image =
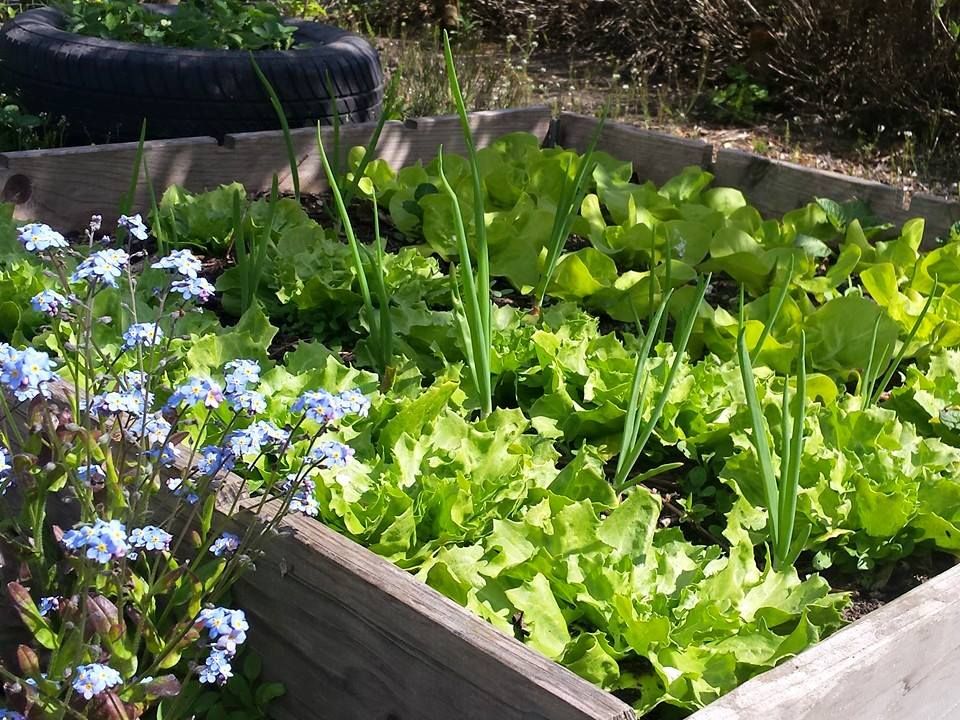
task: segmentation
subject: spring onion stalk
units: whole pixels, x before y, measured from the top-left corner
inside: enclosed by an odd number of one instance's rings
[[[242,209],[243,198],[241,192],[233,193],[232,214],[232,239],[236,264],[241,270],[241,310],[246,310],[249,306],[249,289],[246,281],[247,275],[246,268],[248,267],[247,246],[244,227],[246,214]]]
[[[487,326],[490,316],[489,284],[481,287],[479,273],[475,275],[461,206],[455,192],[448,181],[443,168],[443,151],[441,146],[438,155],[438,172],[442,190],[452,203],[455,232],[460,262],[459,273],[455,265],[451,266],[451,286],[458,330],[467,361],[468,372],[478,394],[482,414],[486,417],[492,410],[492,391],[490,362],[491,350]]]
[[[234,249],[237,266],[240,272],[241,312],[245,313],[256,300],[265,267],[268,248],[272,240],[273,229],[275,222],[277,204],[279,200],[278,177],[274,174],[272,181],[267,221],[262,231],[258,233],[257,228],[250,222],[251,228],[247,229],[248,215],[240,211],[241,195],[238,191],[234,198],[234,227],[233,231]]]
[[[560,257],[578,214],[588,187],[588,179],[592,174],[595,164],[593,156],[606,119],[605,109],[587,147],[586,153],[581,158],[574,179],[570,182],[569,171],[571,167],[567,167],[550,234],[546,244],[547,254],[544,269],[535,292],[537,309],[542,307],[547,289],[554,274]]]
[[[806,344],[805,334],[801,331],[797,375],[795,381],[796,389],[792,397],[790,393],[790,378],[785,376],[781,402],[781,425],[779,455],[781,459],[779,477],[774,470],[766,422],[757,392],[752,364],[742,325],[737,342],[738,361],[749,414],[753,445],[757,454],[765,505],[768,513],[768,532],[774,571],[781,572],[792,566],[803,544],[796,535],[796,511],[800,472],[804,443],[804,423],[806,412],[806,366],[805,362]]]
[[[374,284],[378,299],[379,313],[378,327],[380,336],[379,345],[384,364],[384,374],[389,372],[389,362],[392,358],[392,348],[393,332],[389,298],[385,279],[386,275],[385,264],[385,244],[381,235],[379,217],[379,207],[375,192],[372,196],[375,246],[374,251],[374,264],[376,271],[373,275]]]
[[[249,57],[255,73],[265,90],[281,125],[294,191],[295,199],[300,203],[300,182],[298,165],[288,122],[277,93],[257,63],[251,51]]]
[[[665,292],[669,293],[672,289],[672,254],[673,250],[670,236],[668,232],[665,239],[666,247],[664,266],[664,282],[662,287]],[[661,328],[660,342],[665,342],[666,338],[666,325],[664,324]],[[653,280],[653,272],[651,275],[651,283]]]
[[[878,383],[874,377],[870,377],[865,372],[864,383],[861,387],[861,395],[863,407],[868,407],[877,403],[903,359],[909,346],[915,338],[923,321],[930,309],[938,288],[938,279],[935,279],[933,287],[920,313],[915,321],[907,338],[902,344],[897,355],[888,365],[885,372]],[[868,371],[873,369],[873,357],[880,317],[879,315],[873,331]],[[873,375],[880,375],[878,371]]]
[[[767,338],[772,330],[779,316],[789,291],[790,283],[793,277],[795,265],[795,258],[791,255],[787,277],[774,302],[774,306],[772,311],[769,315],[760,336],[751,353],[751,360],[755,362],[757,359]]]
[[[492,306],[490,302],[490,279],[489,254],[486,233],[484,198],[480,167],[464,100],[455,67],[448,34],[444,31],[444,57],[451,91],[461,124],[468,162],[471,170],[473,190],[474,228],[476,255],[476,274],[475,291],[476,303],[479,307],[482,320],[481,328],[484,346],[489,349],[492,345]],[[489,367],[489,357],[485,364]]]
[[[150,201],[150,210],[151,216],[154,220],[153,225],[153,233],[157,241],[157,251],[158,255],[163,256],[167,254],[168,247],[171,244],[167,242],[166,232],[163,226],[159,205],[146,158],[143,158],[143,171]],[[171,232],[175,239],[176,229],[177,228],[173,227]]]
[[[122,196],[120,204],[120,215],[129,215],[132,209],[139,182],[141,166],[144,159],[144,147],[147,123],[145,118],[142,123],[137,148],[134,159],[133,170],[127,192]]]
[[[701,304],[711,277],[699,278],[694,301],[688,309],[674,337],[675,355],[649,418],[641,429],[639,422],[645,398],[646,366],[650,351],[666,307],[672,295],[668,293],[660,305],[647,331],[643,347],[637,359],[622,440],[621,455],[614,481],[614,488],[620,493],[640,480],[629,476],[644,450],[663,411],[685,354]]]
[[[805,333],[801,332],[795,395],[793,402],[793,417],[790,412],[789,380],[785,378],[784,385],[782,415],[785,419],[782,440],[781,458],[787,458],[787,466],[784,470],[781,460],[781,479],[778,512],[780,534],[777,547],[781,552],[777,556],[780,570],[792,564],[790,554],[794,535],[800,467],[802,460],[804,441],[804,423],[806,407],[806,365],[805,361],[806,347]]]
[[[396,99],[399,75],[393,75],[388,85],[384,97],[381,114],[375,127],[364,149],[364,153],[356,169],[353,174],[353,178],[344,185],[342,192],[345,204],[349,206],[358,189],[361,181],[370,162],[372,161],[386,122],[393,113],[396,106]]]
[[[492,413],[492,385],[490,367],[492,347],[492,305],[491,300],[489,254],[486,234],[484,196],[479,161],[460,84],[457,76],[448,34],[444,32],[444,56],[451,94],[460,119],[468,163],[471,171],[473,194],[475,256],[472,256],[466,234],[466,225],[459,200],[442,171],[442,148],[438,157],[442,189],[451,200],[454,210],[455,232],[460,254],[459,273],[452,271],[452,287],[455,309],[458,315],[458,326],[472,377],[477,390],[482,415]]]
[[[341,141],[341,122],[336,92],[329,72],[325,72],[325,81],[328,97],[330,101],[329,113],[331,117],[332,131],[332,146],[333,148],[331,165],[336,176],[340,178],[340,159],[342,154]],[[348,205],[349,201],[344,203]]]
[[[391,359],[391,348],[383,343],[383,336],[382,318],[389,313],[389,308],[385,303],[381,306],[379,314],[375,312],[368,278],[363,259],[366,249],[362,249],[356,237],[337,181],[337,177],[331,165],[323,145],[320,123],[317,124],[316,140],[319,154],[351,253],[353,264],[359,282],[365,310],[370,324],[370,341],[381,373],[386,373]],[[377,268],[381,275],[375,282],[381,302],[385,296],[385,283],[382,277],[382,265],[377,264]],[[380,284],[384,285],[383,294],[380,294]]]
[[[872,329],[871,339],[869,347],[869,353],[863,375],[858,388],[858,394],[860,398],[860,405],[861,409],[865,409],[869,406],[873,393],[873,389],[876,383],[876,378],[879,373],[877,369],[878,363],[876,356],[878,333],[882,315],[878,313]],[[889,348],[885,347],[883,351],[885,355]]]
[[[644,333],[644,341],[637,359],[631,385],[621,441],[621,448],[631,448],[635,446],[639,435],[641,414],[647,394],[649,376],[646,372],[646,366],[666,308],[672,296],[671,291],[659,305],[646,333]],[[626,452],[621,452],[618,457],[617,470],[617,476],[621,474],[627,458]],[[639,331],[643,330],[639,319],[634,312]]]

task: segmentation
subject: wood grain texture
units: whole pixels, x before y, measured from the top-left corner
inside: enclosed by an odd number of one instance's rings
[[[678,174],[686,167],[693,165],[708,168],[712,158],[712,146],[700,141],[646,130],[620,123],[606,122],[596,147],[620,160],[631,161],[635,172],[640,181],[650,180],[659,185]],[[562,147],[584,152],[587,148],[599,122],[596,118],[564,112],[557,121],[556,144]]]
[[[278,534],[263,545],[264,555],[256,559],[256,571],[245,575],[233,592],[235,605],[244,609],[251,623],[251,646],[264,658],[265,677],[286,683],[287,693],[270,712],[280,720],[630,720],[636,719],[630,707],[480,619],[389,562],[306,516],[290,515],[279,525]],[[218,495],[217,510],[228,511],[242,482],[235,474],[225,474]],[[239,534],[255,517],[248,511],[260,502],[245,497],[229,526]],[[54,401],[66,407],[71,386],[60,381],[51,387]],[[263,509],[262,518],[271,519],[278,504],[274,500]],[[174,467],[184,468],[189,452],[180,452]],[[19,405],[18,421],[26,424],[26,407]]]
[[[778,216],[803,206],[817,197],[828,198],[841,202],[857,198],[868,203],[876,215],[892,222],[901,223],[910,216],[904,209],[904,198],[902,190],[871,181],[766,158],[738,150],[721,149],[714,165],[715,185],[739,188],[751,203],[766,217]]]
[[[0,153],[0,200],[15,203],[15,218],[40,220],[64,231],[82,229],[95,212],[112,222],[130,185],[137,148],[137,143]],[[199,193],[238,180],[250,191],[268,190],[275,172],[283,181],[282,189],[292,190],[287,153],[281,131],[228,135],[222,147],[209,137],[148,141],[144,146],[146,160],[132,209],[145,214],[150,205],[144,173],[148,171],[158,195],[173,183]],[[387,123],[376,153],[397,167],[434,157],[441,142],[450,152],[463,152],[464,144],[458,118],[452,116]],[[470,120],[477,145],[482,147],[508,132],[527,131],[545,139],[550,127],[550,110],[544,106],[511,110],[471,113]],[[316,129],[306,128],[292,131],[304,192],[320,192],[327,186],[315,147]],[[376,123],[346,125],[341,128],[341,154],[353,146],[366,144]],[[323,130],[328,151],[332,149],[332,128]]]
[[[446,152],[462,154],[466,149],[459,119],[454,115],[386,122],[375,154],[396,169],[434,159],[441,144]],[[226,135],[224,145],[236,152],[227,161],[238,179],[249,177],[248,185],[258,181],[265,189],[275,171],[281,180],[281,188],[292,189],[285,142],[281,133],[271,131]],[[530,132],[543,142],[550,131],[551,113],[546,105],[526,108],[475,112],[469,115],[474,141],[478,147],[485,147],[502,135],[514,132]],[[308,192],[319,192],[327,188],[326,178],[317,152],[315,128],[301,128],[290,131],[302,189]],[[366,145],[375,127],[375,122],[340,127],[340,150],[336,159],[342,163],[349,148]],[[332,162],[334,157],[334,133],[332,128],[324,127],[321,131],[325,149]]]
[[[0,154],[0,163],[7,175],[1,195],[17,201],[16,190],[25,187],[27,192],[20,192],[14,212],[18,219],[37,219],[65,231],[84,228],[94,212],[113,221],[120,207],[121,197],[129,190],[138,143],[121,143],[109,145],[15,152]],[[144,153],[147,167],[159,195],[168,185],[177,184],[198,188],[214,187],[225,180],[218,170],[218,159],[223,152],[214,139],[204,137],[145,142]],[[146,183],[142,181],[133,206],[134,211],[145,213],[149,207]]]
[[[960,673],[960,565],[944,573],[854,623],[782,665],[750,681],[694,715],[689,720],[761,720],[769,717],[787,720],[823,720],[828,717],[849,720],[956,720],[960,715],[960,692],[956,680]]]
[[[276,713],[283,720],[366,720],[371,717],[398,720],[502,720],[633,720],[630,707],[497,630],[406,573],[313,520],[295,517],[284,523],[293,534],[270,543],[265,558],[258,560],[256,573],[247,577],[235,590],[236,601],[251,617],[253,646],[263,655],[272,674],[286,681],[290,694]]]
[[[911,197],[909,215],[925,218],[924,244],[929,248],[936,247],[936,238],[945,238],[949,236],[951,226],[960,221],[960,203],[926,194],[918,194]]]

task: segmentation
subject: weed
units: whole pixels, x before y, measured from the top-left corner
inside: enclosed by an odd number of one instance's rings
[[[741,66],[732,66],[727,69],[726,74],[729,81],[726,85],[715,90],[711,97],[711,105],[720,118],[743,122],[752,121],[757,115],[762,106],[769,100],[769,91],[751,77],[745,68]]]

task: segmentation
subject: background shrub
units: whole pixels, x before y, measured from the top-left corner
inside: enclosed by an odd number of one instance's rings
[[[551,4],[523,0],[463,0],[462,14],[470,27],[479,28],[488,39],[525,35],[532,29],[543,50],[608,57],[625,72],[712,89],[729,85],[731,69],[744,69],[753,80],[769,89],[773,106],[791,113],[821,114],[828,123],[873,133],[879,125],[918,132],[925,144],[935,146],[938,140],[960,131],[960,57],[956,38],[960,9],[956,0],[737,0],[559,0]],[[361,11],[372,28],[385,30],[399,20],[442,19],[443,0],[419,3],[376,0],[362,4],[331,3],[334,14],[351,6]]]

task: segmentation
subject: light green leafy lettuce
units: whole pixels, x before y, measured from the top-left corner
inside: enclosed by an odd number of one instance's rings
[[[815,553],[814,566],[866,570],[910,555],[920,542],[948,551],[960,550],[960,451],[936,438],[923,437],[914,424],[901,420],[894,411],[882,408],[859,409],[858,400],[849,397],[837,404],[811,406],[806,425],[807,438],[801,463],[798,502],[798,522],[811,528],[807,549]],[[755,506],[762,505],[758,465],[750,438],[743,431],[732,434],[737,453],[728,458],[720,476]],[[768,394],[768,414],[777,413],[776,391]],[[770,427],[779,428],[779,418],[770,418]]]

